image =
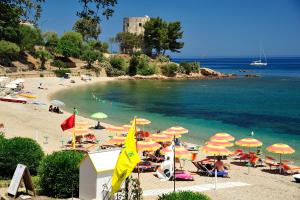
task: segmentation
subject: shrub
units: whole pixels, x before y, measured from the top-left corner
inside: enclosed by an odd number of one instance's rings
[[[180,63],[180,73],[184,73],[188,75],[191,73],[199,73],[200,68],[200,64],[197,62],[184,62]]]
[[[105,69],[107,76],[110,77],[119,76],[126,75],[125,71],[119,70],[115,68],[114,68],[110,65],[108,65]]]
[[[58,198],[68,198],[72,196],[72,191],[75,197],[79,195],[79,164],[83,157],[82,153],[75,151],[59,151],[46,156],[42,161],[40,165],[38,173],[40,178],[39,185],[42,193],[48,196]],[[73,186],[73,191],[72,190],[72,184]]]
[[[67,74],[65,73],[70,73],[72,72],[68,69],[59,69],[57,70],[53,70],[53,71],[56,75],[58,77],[63,77]]]
[[[211,198],[204,194],[198,193],[199,192],[185,191],[181,191],[177,192],[172,192],[167,194],[163,194],[157,198],[159,199],[157,200],[175,200],[173,199],[180,200],[211,200]]]
[[[37,173],[38,167],[42,158],[43,158],[44,154],[40,146],[37,142],[32,139],[28,138],[15,137],[11,139],[0,139],[1,144],[0,147],[0,176],[8,178],[11,178],[16,168],[17,164],[23,164],[27,166],[31,174],[34,175]]]
[[[138,56],[134,56],[130,59],[130,63],[128,69],[128,74],[131,76],[135,76],[137,73],[137,67],[139,63],[139,61]]]
[[[99,50],[95,50],[88,48],[87,48],[82,52],[81,59],[87,62],[88,69],[89,68],[91,68],[92,64],[93,63],[97,60],[100,60],[102,58],[102,54]]]
[[[80,54],[83,41],[82,35],[80,33],[74,32],[65,32],[58,42],[57,49],[57,51],[63,55],[65,57],[70,57],[72,56],[78,58]]]
[[[161,71],[163,75],[170,77],[174,77],[176,74],[178,66],[176,64],[172,63],[170,64],[162,65],[161,67]]]
[[[44,78],[44,74],[43,74],[38,75],[42,78],[43,76]]]
[[[133,76],[137,74],[145,76],[154,74],[155,72],[155,71],[154,67],[149,64],[149,59],[148,57],[144,55],[139,55],[141,56],[134,56],[131,58],[128,70],[128,74],[131,76]]]
[[[113,57],[110,59],[110,63],[113,68],[120,70],[124,70],[125,66],[125,60],[123,58],[119,57]]]
[[[157,59],[158,61],[163,63],[164,62],[169,62],[170,60],[170,58],[168,56],[160,55],[156,57],[156,61]]]
[[[20,49],[18,45],[14,43],[8,41],[2,40],[0,42],[0,57],[9,59],[10,60],[15,59],[18,55],[20,51]]]
[[[51,65],[59,68],[66,68],[67,66],[63,61],[59,60],[53,60],[51,63]]]

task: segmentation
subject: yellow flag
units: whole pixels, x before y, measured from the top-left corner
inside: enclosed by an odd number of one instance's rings
[[[112,193],[116,193],[119,189],[122,183],[132,172],[136,165],[140,162],[140,158],[137,151],[136,146],[135,134],[136,132],[136,119],[134,118],[132,125],[127,135],[125,142],[125,146],[122,150],[119,157],[114,170],[112,180]]]

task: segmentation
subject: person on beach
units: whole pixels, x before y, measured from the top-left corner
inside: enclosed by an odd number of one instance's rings
[[[53,112],[53,106],[51,104],[49,107],[49,112]]]
[[[218,155],[217,160],[215,163],[215,169],[217,169],[217,171],[225,171],[225,169],[223,161],[221,161],[221,157],[219,156]]]

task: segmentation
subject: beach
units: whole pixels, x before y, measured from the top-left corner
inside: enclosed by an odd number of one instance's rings
[[[101,84],[115,79],[106,77],[94,78],[88,82],[81,81],[79,77],[74,77],[65,80],[53,77],[51,78],[27,78],[24,83],[25,91],[31,91],[38,100],[46,103],[45,107],[31,104],[20,104],[0,102],[0,122],[5,124],[5,136],[9,138],[18,136],[25,137],[29,137],[37,140],[47,154],[56,151],[61,150],[62,139],[65,143],[72,133],[62,132],[60,126],[63,120],[71,114],[65,111],[64,114],[48,113],[49,102],[52,94],[59,91],[89,84]],[[237,186],[214,190],[203,191],[215,200],[240,199],[246,200],[255,199],[280,199],[293,200],[300,199],[299,185],[293,181],[291,176],[285,176],[262,171],[262,169],[269,169],[266,167],[250,168],[250,175],[247,167],[231,164],[229,172],[230,178],[218,178],[218,184],[228,185],[232,185],[236,184]],[[161,181],[151,173],[142,173],[140,176],[141,186],[144,192],[151,190],[154,196],[145,196],[144,199],[157,199],[155,190],[162,189],[173,189],[173,182],[169,181]],[[208,184],[214,184],[214,177],[209,177],[201,176],[193,174],[195,181],[179,181],[175,183],[177,188]],[[98,130],[94,132],[101,144],[108,140],[108,135],[103,131]],[[196,171],[196,169],[189,160],[184,162],[184,169],[191,171]],[[96,124],[96,121],[78,116],[78,120],[87,121],[92,125]],[[41,82],[43,87],[49,89],[37,89]],[[70,83],[70,80],[75,80],[75,83]],[[205,155],[202,155],[197,158],[199,159]]]

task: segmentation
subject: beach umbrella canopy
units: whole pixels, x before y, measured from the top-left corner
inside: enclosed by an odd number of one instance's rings
[[[204,153],[214,155],[227,155],[231,154],[231,150],[230,152],[226,147],[223,146],[219,146],[208,144],[204,146],[199,149]]]
[[[89,117],[96,119],[104,119],[108,117],[105,113],[101,112],[96,112],[98,113],[94,113]]]
[[[76,127],[76,125],[74,130],[72,129],[69,129],[68,132],[73,133],[73,130],[74,132],[75,130],[75,135],[82,135],[91,134],[92,132],[93,131],[85,127]]]
[[[113,144],[120,145],[125,143],[125,141],[126,137],[122,136],[114,136],[113,138],[108,141],[108,143]]]
[[[209,141],[205,144],[216,146],[231,147],[234,145],[233,143],[226,140],[218,140],[214,139]]]
[[[188,133],[188,130],[182,127],[178,126],[174,126],[174,127],[169,128],[161,133],[168,135],[169,135],[173,137],[175,136],[176,138],[180,138],[182,134],[184,134]]]
[[[156,142],[152,141],[138,141],[137,144],[137,150],[141,152],[144,151],[154,151],[160,148],[162,146]]]
[[[106,127],[105,129],[106,131],[119,134],[126,133],[127,131],[127,130],[123,128],[125,127],[119,126],[109,126],[111,127]]]
[[[238,141],[236,141],[236,145],[244,147],[259,147],[263,145],[264,144],[260,141],[254,138],[245,138],[243,139],[242,139]]]
[[[75,123],[75,127],[78,128],[89,128],[90,126],[90,124],[88,122],[84,121],[78,121],[76,122]]]
[[[278,144],[274,144],[266,148],[269,152],[280,154],[292,154],[296,151],[288,145],[287,144],[277,143]]]
[[[51,105],[61,107],[59,106],[64,106],[65,104],[65,103],[59,100],[52,100],[50,103]]]
[[[175,146],[175,156],[176,158],[187,159],[191,159],[191,154],[186,148],[179,146]],[[173,152],[174,150],[168,147],[165,148],[160,151],[162,152],[160,153],[165,154],[169,152]]]
[[[121,126],[125,129],[123,130],[127,130],[125,131],[128,132],[132,125],[128,124],[126,124],[124,125]],[[140,131],[140,130],[137,126],[136,129],[137,132]]]
[[[136,125],[147,125],[151,123],[151,121],[143,118],[136,118]],[[132,121],[131,122],[132,124]]]
[[[211,137],[211,140],[215,140],[215,139],[217,140],[221,140],[234,141],[235,139],[233,136],[227,133],[219,132],[221,133],[216,133],[215,135]]]
[[[151,140],[155,141],[156,142],[169,142],[173,140],[172,136],[164,134],[160,134],[162,133],[158,134],[151,134],[150,136]]]

